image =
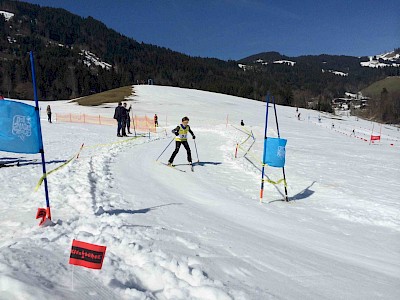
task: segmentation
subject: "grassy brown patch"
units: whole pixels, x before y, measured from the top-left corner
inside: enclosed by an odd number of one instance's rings
[[[117,103],[121,101],[121,102],[125,100],[125,97],[131,96],[134,92],[133,91],[132,84],[128,86],[122,87],[103,92],[80,98],[76,100],[73,101],[78,102],[79,105],[88,106],[95,106],[100,105],[106,103]]]
[[[397,92],[400,91],[400,77],[388,77],[384,79],[376,82],[372,84],[366,88],[362,90],[363,95],[369,96],[370,97],[374,99],[380,99],[381,91],[382,93],[383,87],[387,89],[389,93]]]

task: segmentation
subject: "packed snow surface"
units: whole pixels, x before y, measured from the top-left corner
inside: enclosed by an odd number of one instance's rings
[[[41,175],[40,155],[24,155],[0,152],[0,162],[20,160],[22,166],[0,168],[0,214],[0,299],[136,299],[400,299],[400,132],[396,127],[300,109],[300,121],[293,107],[277,107],[280,135],[288,140],[286,151],[286,172],[290,202],[283,202],[284,186],[266,183],[263,202],[259,202],[261,158],[264,132],[265,103],[231,96],[195,90],[156,86],[134,86],[134,95],[128,99],[137,115],[159,116],[159,133],[120,143],[114,127],[71,123],[48,123],[44,112],[48,102],[41,103],[43,135],[48,170],[52,170],[73,156],[84,142],[84,147],[79,157],[58,171],[48,176],[53,225],[39,227],[35,215],[38,207],[45,207],[43,187],[36,194],[33,189]],[[173,138],[170,132],[186,114],[190,119],[191,127],[196,136],[196,145],[189,139],[195,163],[193,173],[186,164],[186,155],[183,146],[175,161],[176,170],[154,161]],[[92,270],[67,264],[73,238],[86,242],[108,246],[102,270]],[[82,107],[66,101],[51,102],[53,113],[79,113],[112,116],[116,104],[109,104],[98,107]],[[235,144],[243,142],[242,149],[249,149],[253,139],[246,139],[250,130],[256,140],[247,156],[241,148],[234,159]],[[282,170],[266,167],[266,175],[272,180],[282,179]],[[272,106],[267,136],[277,137]],[[367,141],[373,126],[375,136],[381,132],[381,142],[370,146]],[[173,150],[172,144],[159,160],[166,163]],[[240,120],[246,125],[240,128]]]

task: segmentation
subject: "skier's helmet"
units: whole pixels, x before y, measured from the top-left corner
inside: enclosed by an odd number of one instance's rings
[[[189,121],[189,118],[185,116],[185,117],[182,118],[182,122],[187,121]]]

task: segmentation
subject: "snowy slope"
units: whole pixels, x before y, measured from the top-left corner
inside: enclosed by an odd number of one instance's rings
[[[160,134],[123,143],[84,149],[78,159],[49,177],[54,226],[39,228],[34,217],[37,208],[44,206],[43,190],[34,194],[33,189],[40,176],[40,166],[35,162],[20,167],[0,168],[1,229],[0,244],[0,299],[39,299],[51,294],[53,299],[396,299],[400,297],[400,221],[399,216],[400,196],[400,132],[393,126],[383,125],[381,145],[371,145],[360,139],[369,136],[372,122],[323,114],[321,123],[317,122],[318,112],[300,109],[301,121],[297,120],[295,108],[278,107],[281,135],[288,139],[286,170],[290,203],[281,202],[284,187],[267,184],[264,202],[259,204],[260,166],[257,159],[261,157],[265,103],[225,95],[193,90],[155,86],[135,86],[135,94],[130,100],[137,115],[159,115],[160,126],[171,130],[186,114],[197,137],[196,142],[200,163],[196,164],[194,173],[189,172],[183,148],[174,161],[183,172],[166,167],[154,161],[173,137],[160,130]],[[87,146],[117,141],[115,127],[65,123],[49,124],[43,120],[44,141],[49,170],[75,154],[83,142]],[[68,266],[69,252],[73,238],[108,246],[102,271]],[[63,112],[113,115],[114,104],[88,108],[64,101],[52,104],[53,112]],[[227,115],[230,124],[237,126],[242,118],[248,130],[252,130],[256,139],[249,162],[240,150],[237,160],[233,156],[236,143],[245,139],[246,135],[232,126],[226,126]],[[0,161],[18,157],[28,160],[39,156],[17,155],[0,152]],[[274,180],[281,178],[281,171],[267,167],[267,175]],[[270,136],[276,136],[272,113],[268,131]],[[172,145],[160,159],[165,163],[173,150]],[[190,141],[193,157],[197,158],[194,143]],[[73,268],[74,289],[70,288]],[[349,136],[354,128],[358,138]]]
[[[1,11],[0,9],[0,15],[3,15],[5,20],[5,21],[9,21],[14,15],[14,13],[12,13],[5,11]]]

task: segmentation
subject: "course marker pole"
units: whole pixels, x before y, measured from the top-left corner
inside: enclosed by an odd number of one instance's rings
[[[274,96],[272,96],[272,98],[274,106],[274,111],[276,123],[277,129],[278,138],[280,138],[280,134],[277,115],[276,109],[276,105]],[[285,196],[285,201],[287,202],[289,201],[288,196],[286,183],[286,179],[285,170],[284,166],[282,167],[283,173],[284,182]]]
[[[42,164],[42,170],[44,178],[44,184],[46,201],[47,211],[46,209],[47,214],[47,218],[51,220],[50,202],[48,188],[48,184],[46,174],[46,165],[44,151],[42,136],[39,107],[37,91],[36,82],[36,78],[33,53],[34,52],[30,51],[30,57],[32,76],[32,81],[34,93],[34,97],[37,115],[38,121],[38,127],[40,142],[40,149]]]
[[[267,138],[267,133],[268,119],[269,98],[270,99],[269,91],[266,98],[266,112],[265,123],[264,140],[264,145]],[[264,181],[265,169],[265,165],[263,162],[262,169],[261,185],[260,194],[260,204],[262,201],[264,189]],[[266,150],[264,146],[263,157],[264,158],[265,156],[265,152]],[[263,160],[264,162],[264,159]]]

